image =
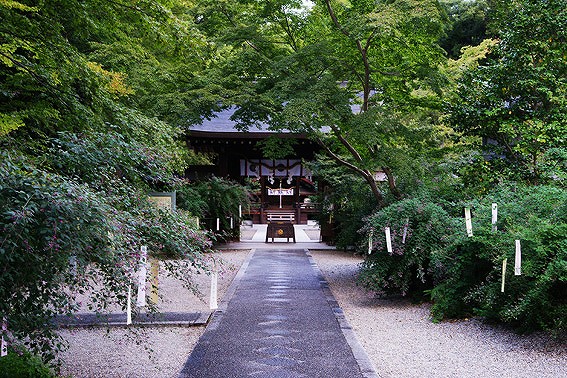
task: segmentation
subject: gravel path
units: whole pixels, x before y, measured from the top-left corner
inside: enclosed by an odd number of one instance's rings
[[[76,378],[156,378],[177,377],[197,341],[204,331],[205,326],[185,327],[109,328],[98,328],[63,330],[59,333],[69,342],[69,348],[61,357],[64,362],[61,373],[65,376],[71,375]],[[195,295],[181,285],[179,281],[166,276],[160,277],[160,293],[163,297],[159,307],[163,311],[180,311],[197,312],[209,310],[208,297],[210,289],[210,277],[206,275],[194,275],[195,283],[200,287],[201,297]],[[218,296],[221,300],[238,270],[249,254],[250,250],[229,250],[217,252],[217,258],[223,262],[223,271],[218,278]]]
[[[567,377],[567,347],[539,334],[520,336],[501,328],[487,325],[477,320],[446,322],[435,324],[430,322],[428,305],[413,305],[405,300],[383,300],[374,298],[356,285],[356,274],[362,258],[338,251],[312,251],[312,255],[329,284],[335,297],[343,309],[346,317],[376,368],[380,377],[388,378],[433,377],[457,377],[462,378],[485,377],[542,378],[546,377],[561,378]]]
[[[477,320],[449,322],[434,324],[429,320],[428,305],[413,305],[404,300],[383,300],[375,298],[356,285],[356,274],[361,258],[344,252],[330,250],[312,251],[312,256],[329,283],[334,294],[358,338],[375,366],[379,376],[384,378],[443,377],[563,378],[567,377],[567,346],[558,344],[542,335],[519,336],[504,329],[486,325]],[[70,343],[70,349],[62,356],[65,362],[62,373],[76,377],[157,378],[176,377],[205,327],[165,328],[143,328],[138,331],[151,342],[137,346],[135,334],[125,329],[111,329],[109,335],[104,328],[65,330],[61,333]],[[223,295],[249,251],[219,251],[220,258],[227,263],[228,270],[219,277],[219,299]],[[173,311],[179,306],[200,311],[208,309],[208,304],[187,291],[183,297],[166,295],[169,299],[164,302],[164,308]],[[163,279],[164,293],[173,293],[184,290],[175,281]],[[209,288],[209,277],[196,276],[206,299]]]

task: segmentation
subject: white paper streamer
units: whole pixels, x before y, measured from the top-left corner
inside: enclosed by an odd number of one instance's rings
[[[219,231],[220,229],[220,220],[218,217],[216,220],[216,230]]]
[[[137,307],[142,307],[146,306],[146,289],[147,267],[147,246],[141,246],[140,262],[140,266],[138,278],[138,285],[137,300],[137,304],[136,302]]]
[[[8,333],[7,332],[7,319],[4,317],[2,320],[2,333],[0,349],[0,356],[3,357],[7,355],[8,353],[7,349],[8,345],[8,343],[4,338],[4,334]]]
[[[408,230],[409,224],[409,219],[407,219],[405,224],[404,226],[402,238],[402,244],[405,244]]]
[[[131,286],[128,287],[127,302],[127,306],[126,313],[127,317],[126,324],[128,325],[132,324],[132,320],[131,301]]]
[[[498,210],[497,204],[496,203],[492,203],[492,231],[495,232],[497,231]]]
[[[243,217],[242,216],[242,205],[239,205],[239,218]]]
[[[392,247],[391,237],[390,228],[388,227],[385,228],[385,233],[387,249],[388,252],[391,253],[393,252]]]
[[[521,275],[521,244],[520,240],[515,240],[515,265],[514,272],[515,270],[515,275]]]
[[[373,245],[373,233],[371,230],[369,234],[368,245],[368,254],[370,254],[372,253]]]
[[[230,226],[231,230],[234,228],[234,224],[233,217],[230,217]]]
[[[501,290],[502,294],[505,290],[505,279],[507,263],[507,258],[503,260],[502,267],[502,277]]]
[[[210,302],[210,309],[215,311],[218,307],[217,291],[218,283],[218,275],[216,271],[214,271],[211,276],[211,281]]]
[[[471,212],[469,207],[466,207],[465,210],[465,216],[466,228],[468,237],[472,237],[473,236],[472,225]]]

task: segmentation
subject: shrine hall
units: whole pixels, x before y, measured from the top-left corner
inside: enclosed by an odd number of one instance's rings
[[[210,120],[206,120],[201,124],[191,126],[187,138],[187,145],[195,152],[207,154],[212,161],[212,165],[191,166],[186,174],[189,179],[198,180],[213,176],[227,178],[245,184],[254,188],[250,201],[252,205],[247,209],[243,209],[243,215],[250,218],[256,224],[262,224],[274,221],[283,221],[306,225],[308,221],[314,218],[317,211],[310,197],[317,193],[317,185],[310,170],[305,163],[313,160],[315,154],[321,147],[301,134],[269,131],[267,125],[251,128],[247,131],[239,131],[236,127],[236,122],[231,119],[234,109],[229,109],[218,113]],[[294,152],[284,159],[270,159],[263,156],[262,143],[269,137],[289,140]]]

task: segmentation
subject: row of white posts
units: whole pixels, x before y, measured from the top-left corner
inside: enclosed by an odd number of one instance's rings
[[[521,244],[520,240],[515,240],[515,264],[514,269],[515,275],[521,275]],[[468,237],[473,237],[471,210],[469,206],[464,209],[465,215],[465,224]],[[493,233],[497,231],[498,207],[496,203],[492,203],[492,216],[491,220]],[[390,227],[384,227],[387,251],[393,253]],[[504,292],[505,288],[505,279],[507,264],[507,258],[505,258],[502,263],[502,271],[501,292]],[[371,231],[369,235],[368,246],[368,254],[371,254],[373,249],[373,232]],[[408,228],[409,220],[407,220],[404,229],[402,239],[402,244],[405,244]]]
[[[220,218],[216,218],[216,231],[220,231]],[[230,216],[230,229],[233,229],[234,227],[234,217],[232,216]],[[239,205],[239,212],[237,220],[242,218],[242,205]]]
[[[140,253],[140,267],[138,273],[138,289],[136,303],[136,307],[145,307],[147,303],[146,298],[147,269],[148,267],[147,246],[141,246]],[[159,266],[159,261],[155,259],[150,259],[151,286],[150,301],[155,304],[158,304]],[[210,300],[210,309],[215,311],[218,307],[218,274],[215,266],[211,275]],[[131,286],[128,287],[127,304],[127,325],[132,324],[131,293]]]
[[[136,307],[145,307],[147,303],[146,300],[146,289],[148,266],[147,246],[141,246],[140,253],[140,261],[138,275],[138,289],[136,303]],[[150,297],[150,301],[155,304],[158,304],[159,265],[159,261],[155,259],[150,259],[150,271],[152,279],[152,287]],[[211,275],[210,300],[209,306],[212,311],[218,309],[218,274],[215,266]],[[7,356],[8,342],[3,335],[7,335],[8,327],[7,317],[3,317],[1,327],[2,332],[0,348],[0,357]],[[132,292],[130,284],[127,291],[126,322],[127,326],[132,324],[132,308],[131,304],[132,298]],[[76,269],[76,260],[71,260],[71,270]]]
[[[515,252],[514,271],[514,275],[518,276],[521,275],[521,262],[522,258],[521,253],[521,240],[515,240]],[[469,237],[473,236],[472,224],[470,207],[465,207],[465,218],[467,233]],[[497,231],[498,207],[497,203],[492,203],[492,216],[491,220],[492,226],[492,231],[495,232]],[[505,279],[508,259],[504,258],[502,262],[501,292],[505,292]]]

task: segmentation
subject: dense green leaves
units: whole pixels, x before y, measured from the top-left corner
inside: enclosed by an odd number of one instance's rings
[[[552,178],[542,168],[542,163],[549,164],[548,150],[564,148],[567,131],[567,121],[565,114],[567,93],[566,32],[564,26],[567,22],[567,13],[563,1],[542,1],[523,0],[508,2],[494,1],[495,6],[493,27],[501,40],[488,61],[469,73],[462,80],[457,101],[454,107],[453,122],[458,129],[469,135],[477,135],[485,138],[485,146],[492,159],[502,159],[500,168],[508,169],[506,174],[511,177],[535,183]],[[564,161],[560,160],[551,163],[564,167]]]
[[[190,161],[199,159],[185,149],[179,125],[207,113],[196,107],[192,113],[187,98],[195,99],[196,95],[180,96],[187,89],[180,78],[202,68],[203,60],[192,50],[202,42],[186,18],[186,4],[182,2],[120,2],[63,0],[43,2],[31,8],[27,2],[0,1],[0,213],[0,316],[8,318],[11,343],[21,343],[48,358],[59,345],[52,329],[51,317],[58,314],[77,311],[76,294],[89,292],[88,309],[99,313],[113,303],[125,303],[126,291],[138,266],[140,245],[147,245],[152,256],[185,260],[195,268],[204,269],[203,254],[209,251],[211,243],[206,234],[198,230],[191,215],[183,211],[172,213],[157,210],[147,201],[147,192],[171,187]],[[191,284],[179,265],[168,263],[171,273]],[[170,103],[167,98],[179,97],[180,102]],[[194,88],[202,87],[197,80]]]
[[[444,60],[443,53],[437,42],[444,27],[445,18],[436,1],[422,0],[401,0],[390,2],[367,2],[317,1],[308,12],[295,1],[225,2],[202,2],[206,10],[198,16],[200,29],[217,41],[218,52],[222,54],[217,71],[211,69],[209,77],[225,89],[224,105],[239,105],[234,117],[243,129],[265,121],[273,129],[305,133],[317,141],[336,162],[345,166],[364,179],[374,194],[377,206],[384,206],[384,195],[373,181],[374,172],[380,168],[395,169],[412,159],[407,154],[407,146],[414,145],[426,135],[433,134],[428,126],[436,119],[429,112],[439,104],[438,96],[443,80],[438,68]],[[390,180],[392,191],[399,195],[392,174]]]

